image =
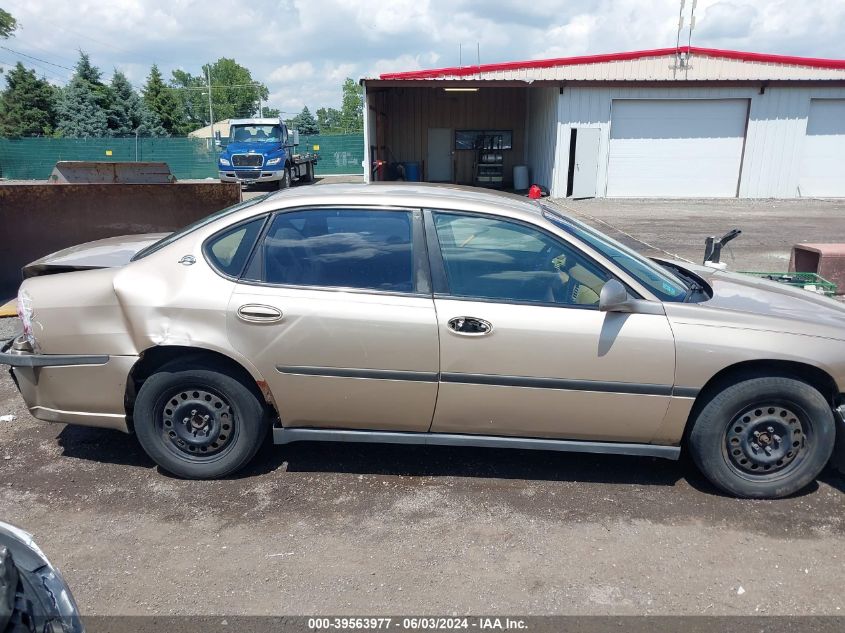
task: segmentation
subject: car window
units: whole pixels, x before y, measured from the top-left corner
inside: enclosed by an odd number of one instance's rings
[[[585,242],[619,266],[647,287],[662,301],[679,302],[685,301],[690,288],[668,269],[659,265],[610,237],[571,217],[565,217],[551,207],[544,206],[544,217],[577,238]]]
[[[204,248],[206,256],[211,265],[226,275],[236,277],[240,275],[260,233],[266,219],[266,215],[217,234],[208,240]]]
[[[273,220],[261,249],[263,272],[251,271],[250,276],[258,275],[261,281],[276,284],[367,289],[397,292],[414,292],[412,234],[411,212],[355,209],[313,209],[278,214]]]
[[[543,232],[519,223],[485,217],[435,212],[434,222],[443,260],[450,293],[456,296],[486,298],[507,301],[548,303],[588,307],[598,307],[600,289],[609,278],[607,273],[584,255],[569,245]]]

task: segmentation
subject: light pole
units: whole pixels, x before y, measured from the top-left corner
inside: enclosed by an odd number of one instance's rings
[[[206,74],[208,93],[209,118],[210,122],[210,128],[212,143],[214,142],[215,137],[214,122],[212,106],[211,86],[210,75],[210,64],[206,68]]]

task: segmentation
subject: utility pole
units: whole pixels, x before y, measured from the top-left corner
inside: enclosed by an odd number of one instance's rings
[[[210,64],[206,68],[206,74],[208,94],[209,117],[210,123],[210,130],[211,134],[212,144],[215,142],[215,138],[214,122],[212,106],[211,86],[210,75]]]

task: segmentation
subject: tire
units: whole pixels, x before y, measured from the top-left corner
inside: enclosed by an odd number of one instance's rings
[[[313,163],[308,162],[310,163],[306,163],[305,171],[305,175],[301,178],[302,182],[307,183],[312,183],[314,179],[314,167]]]
[[[223,477],[241,469],[252,459],[260,447],[269,427],[266,409],[258,397],[245,383],[225,373],[202,368],[189,370],[182,365],[163,368],[145,380],[140,389],[134,405],[135,432],[146,453],[164,470],[185,479],[211,479]]]
[[[291,172],[290,167],[285,167],[283,178],[278,182],[278,188],[281,190],[290,188],[291,184]]]
[[[698,468],[715,486],[732,495],[743,498],[770,499],[781,498],[798,492],[814,481],[831,457],[835,439],[835,423],[831,406],[817,389],[800,380],[783,377],[762,377],[743,381],[730,386],[715,395],[702,409],[694,423],[689,439],[690,452]]]

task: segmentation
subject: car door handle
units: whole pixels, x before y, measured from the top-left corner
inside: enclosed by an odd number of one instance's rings
[[[448,322],[448,327],[453,333],[468,336],[481,336],[490,334],[493,329],[492,324],[485,320],[475,317],[461,316],[452,318]]]
[[[270,323],[280,321],[283,315],[280,310],[271,306],[256,304],[247,304],[239,307],[237,311],[238,318],[246,322],[263,323]]]

